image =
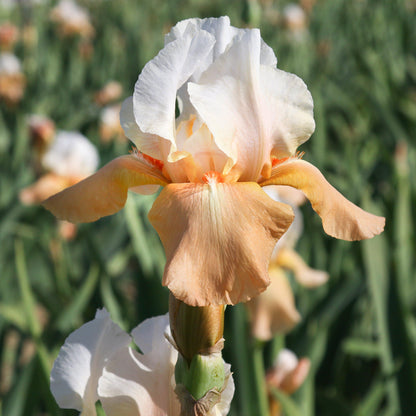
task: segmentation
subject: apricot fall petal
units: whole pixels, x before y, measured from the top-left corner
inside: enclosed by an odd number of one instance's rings
[[[83,222],[92,222],[104,216],[112,215],[124,207],[127,197],[128,189],[143,185],[166,185],[166,180],[158,169],[153,167],[144,160],[134,155],[126,155],[113,160],[99,170],[95,174],[51,197],[42,204],[59,219],[65,220],[76,223]]]
[[[261,182],[260,186],[275,185],[288,185],[303,191],[307,198],[311,203],[313,208],[321,218],[325,232],[329,235],[336,238],[351,241],[366,239],[371,238],[379,234],[384,230],[385,218],[368,213],[349,201],[343,196],[331,185],[327,181],[319,170],[314,166],[306,161],[294,159],[277,165],[272,170],[270,178]]]
[[[164,246],[167,259],[163,280],[163,284],[169,288],[175,297],[192,306],[204,306],[212,304],[233,304],[248,300],[265,290],[270,281],[268,274],[268,264],[275,243],[290,225],[293,220],[293,211],[289,206],[272,200],[256,183],[238,183],[178,184],[170,184],[165,187],[154,203],[149,215],[149,219],[159,235]]]

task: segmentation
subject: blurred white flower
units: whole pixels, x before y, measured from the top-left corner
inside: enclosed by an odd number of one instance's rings
[[[21,190],[19,196],[21,201],[27,205],[34,204],[38,204],[57,192],[75,184],[94,172],[99,164],[99,156],[96,147],[84,136],[78,132],[58,131],[56,135],[53,121],[43,116],[34,115],[30,117],[28,121],[30,133],[33,140],[33,147],[34,161],[36,170],[40,172],[40,177],[31,185]]]
[[[87,10],[80,6],[79,6],[77,2],[73,0],[60,0],[58,4],[50,11],[51,20],[53,21],[58,25],[58,29],[61,34],[65,36],[78,35],[82,37],[88,38],[94,35],[94,29],[91,23],[89,14]]]
[[[8,52],[0,53],[0,99],[3,99],[8,105],[14,105],[21,100],[24,93],[24,89],[26,84],[26,79],[23,73],[20,61],[14,54]]]
[[[307,17],[305,12],[303,8],[299,4],[293,3],[289,3],[284,7],[283,12],[284,23],[288,29],[295,32],[298,31],[302,31],[306,29],[307,23]]]
[[[0,53],[0,76],[5,75],[13,75],[21,73],[22,69],[21,68],[21,64],[19,58],[13,54],[9,52],[2,52],[4,53]]]
[[[147,319],[131,332],[134,340],[142,353],[128,347],[131,340],[130,336],[113,323],[106,310],[98,311],[95,319],[85,324],[68,337],[55,362],[51,375],[51,390],[58,404],[64,408],[71,408],[81,411],[83,416],[95,416],[95,403],[99,399],[107,416],[136,416],[140,415],[163,416],[180,416],[180,405],[175,393],[174,369],[178,354],[176,350],[167,339],[170,335],[168,315]],[[213,409],[209,416],[226,416],[234,389],[231,375],[228,384],[220,402]]]
[[[124,138],[124,132],[121,126],[120,122],[119,117],[121,106],[120,104],[114,104],[116,105],[107,106],[102,109],[100,113],[100,118],[99,127],[100,137],[103,142],[107,142],[113,139],[118,139],[122,137]]]
[[[96,147],[84,136],[80,132],[62,131],[58,131],[57,135],[49,148],[43,157],[42,161],[44,168],[57,174],[63,176],[82,179],[93,173],[98,168],[99,158]]]

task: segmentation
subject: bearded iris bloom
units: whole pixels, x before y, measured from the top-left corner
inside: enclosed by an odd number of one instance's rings
[[[302,190],[322,220],[325,231],[331,236],[348,240],[371,238],[383,230],[384,219],[365,212],[347,200],[328,183],[318,169],[296,156],[297,148],[311,136],[315,128],[312,97],[303,81],[296,76],[276,68],[277,60],[271,48],[264,43],[258,29],[238,29],[231,26],[228,17],[202,19],[191,19],[180,22],[166,35],[164,48],[144,67],[135,86],[134,94],[124,102],[120,116],[125,135],[137,146],[138,152],[115,159],[89,178],[47,200],[44,205],[59,218],[75,222],[90,222],[119,211],[126,202],[128,189],[143,192],[154,192],[160,184],[164,187],[149,213],[149,219],[161,238],[167,258],[163,282],[177,298],[190,305],[233,304],[250,299],[266,289],[269,282],[268,263],[276,242],[285,232],[293,220],[293,212],[290,206],[272,200],[260,187],[267,185],[288,185]]]

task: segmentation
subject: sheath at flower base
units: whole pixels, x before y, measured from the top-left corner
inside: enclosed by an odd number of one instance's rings
[[[175,393],[174,369],[178,353],[165,337],[165,333],[169,336],[169,322],[168,315],[147,319],[132,331],[132,337],[142,354],[129,347],[131,340],[130,336],[114,323],[106,310],[98,310],[95,318],[75,331],[68,337],[55,362],[51,374],[51,390],[59,406],[80,411],[82,416],[96,416],[95,404],[99,400],[107,416],[180,416],[180,405]],[[227,380],[219,401],[206,416],[225,416],[228,412],[234,391],[234,386],[229,365],[224,363]]]
[[[230,304],[248,300],[265,290],[270,281],[267,268],[274,245],[293,220],[292,209],[287,205],[273,201],[260,189],[263,185],[276,184],[287,185],[302,189],[323,221],[325,231],[335,237],[350,240],[369,238],[383,231],[384,219],[365,212],[347,200],[328,184],[318,169],[295,156],[297,147],[308,139],[314,130],[313,101],[306,86],[300,78],[276,68],[276,58],[272,50],[263,42],[258,29],[238,29],[231,26],[228,17],[204,19],[190,19],[178,23],[165,38],[165,47],[143,69],[136,84],[133,96],[124,102],[121,112],[121,123],[127,136],[135,143],[139,152],[113,160],[91,177],[45,202],[45,206],[57,216],[75,222],[89,222],[114,213],[124,207],[128,189],[144,185],[164,185],[149,214],[149,219],[157,231],[165,248],[167,260],[163,282],[177,298],[191,305]],[[176,102],[180,113],[175,120]]]

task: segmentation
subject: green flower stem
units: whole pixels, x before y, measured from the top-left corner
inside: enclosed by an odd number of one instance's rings
[[[254,369],[256,391],[257,395],[258,415],[263,416],[268,416],[269,414],[267,392],[265,377],[265,373],[263,357],[263,351],[264,343],[258,340],[254,340],[253,345],[253,349],[252,353]]]
[[[253,416],[254,398],[251,381],[253,378],[248,343],[239,341],[247,337],[246,319],[246,312],[244,304],[239,304],[229,308],[231,309],[232,325],[232,330],[231,345],[233,349],[234,366],[236,367],[232,370],[235,372],[237,389],[238,389],[239,393],[236,398],[239,400],[239,405],[240,411],[239,416]]]
[[[269,358],[270,360],[270,364],[273,365],[275,360],[279,353],[285,346],[285,336],[283,335],[278,334],[272,339]]]

